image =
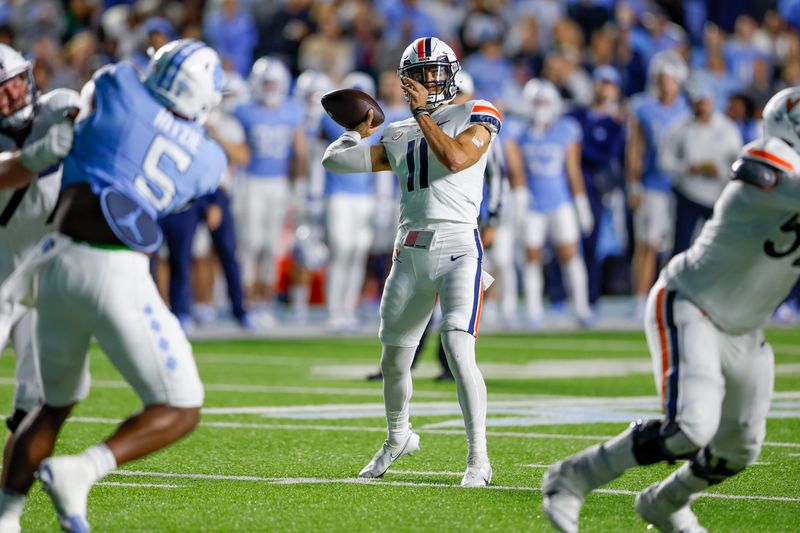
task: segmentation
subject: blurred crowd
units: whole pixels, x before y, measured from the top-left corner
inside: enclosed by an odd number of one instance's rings
[[[33,63],[35,80],[42,92],[63,86],[79,90],[98,67],[126,59],[145,69],[152,49],[179,37],[203,38],[219,52],[224,61],[226,98],[206,127],[227,152],[231,169],[220,192],[163,221],[167,245],[154,261],[154,273],[183,325],[194,328],[230,315],[246,328],[276,328],[283,320],[306,321],[320,308],[331,330],[358,329],[361,313],[373,313],[391,260],[399,194],[391,174],[335,175],[323,170],[319,162],[325,146],[344,131],[324,114],[318,102],[323,93],[341,87],[355,87],[377,96],[390,122],[410,116],[396,72],[402,51],[417,37],[437,36],[455,48],[463,69],[461,93],[493,102],[505,117],[496,172],[502,174],[501,211],[486,213],[488,259],[498,279],[482,316],[506,326],[537,327],[546,319],[538,292],[548,295],[548,312],[559,312],[570,295],[582,324],[589,326],[602,295],[634,294],[633,316],[637,316],[660,263],[688,247],[707,218],[741,146],[757,138],[761,107],[777,90],[800,84],[800,0],[184,0],[0,0],[0,41],[20,49]],[[540,243],[519,211],[548,209],[531,189],[526,200],[516,189],[530,189],[547,162],[535,161],[545,147],[548,158],[562,149],[561,166],[567,165],[572,144],[580,147],[580,173],[555,171],[552,179],[583,179],[593,225],[582,216],[578,235],[548,230]],[[530,79],[549,80],[558,95],[547,102],[531,100]],[[533,124],[533,109],[548,103],[559,110],[548,122]],[[540,140],[566,119],[564,141]],[[586,275],[571,266],[571,249],[585,264]],[[797,305],[788,301],[778,316],[791,320]],[[515,153],[523,157],[515,183]],[[577,198],[575,182],[568,187]]]

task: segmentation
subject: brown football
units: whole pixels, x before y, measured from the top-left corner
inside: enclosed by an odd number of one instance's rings
[[[357,89],[347,88],[330,92],[322,96],[321,104],[330,117],[339,124],[346,128],[351,129],[365,120],[369,109],[373,109],[372,127],[379,126],[385,119],[385,115],[377,102],[368,94]]]

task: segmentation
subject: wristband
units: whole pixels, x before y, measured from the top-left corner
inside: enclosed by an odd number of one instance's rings
[[[415,120],[416,120],[421,116],[425,115],[430,116],[430,114],[428,110],[424,107],[421,106],[416,108],[412,111],[412,114]]]

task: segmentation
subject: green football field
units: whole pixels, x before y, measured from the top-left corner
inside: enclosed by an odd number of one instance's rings
[[[194,343],[195,355],[207,391],[202,425],[192,435],[171,448],[121,468],[94,487],[89,498],[89,520],[95,531],[487,531],[550,531],[541,509],[540,481],[546,465],[623,430],[629,420],[656,415],[659,409],[643,333],[582,333],[480,336],[477,353],[489,390],[488,444],[494,470],[493,485],[486,489],[461,489],[459,484],[465,464],[466,444],[453,383],[436,383],[434,346],[428,346],[415,378],[412,423],[421,436],[421,451],[400,460],[381,480],[362,482],[354,477],[381,445],[385,432],[380,384],[362,378],[377,367],[379,348],[374,339],[252,340]],[[759,462],[696,501],[693,508],[709,531],[797,531],[800,514],[800,332],[783,329],[768,331],[777,356],[776,394],[768,425],[768,435]],[[97,349],[92,350],[93,391],[63,430],[57,454],[78,452],[109,434],[116,423],[138,407],[137,399]],[[634,494],[670,472],[668,465],[636,469],[588,498],[581,517],[582,531],[645,531],[646,525],[633,513]],[[23,518],[23,531],[56,531],[55,513],[45,494],[35,484]],[[13,387],[13,357],[0,358],[1,406],[10,406]]]

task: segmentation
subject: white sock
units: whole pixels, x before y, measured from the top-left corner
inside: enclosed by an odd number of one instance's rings
[[[331,254],[331,258],[328,266],[326,290],[326,304],[329,319],[334,320],[341,319],[343,311],[345,294],[348,276],[348,268],[347,255],[341,251],[337,250]]]
[[[543,286],[543,272],[541,263],[537,262],[527,262],[524,268],[524,275],[523,280],[524,284],[526,308],[528,318],[537,319],[541,319],[543,314],[542,296]]]
[[[501,278],[500,283],[502,316],[507,319],[516,318],[517,314],[518,293],[516,272],[512,264],[500,270]]]
[[[580,256],[575,255],[562,266],[566,275],[567,286],[571,295],[576,313],[579,318],[588,318],[591,314],[591,310],[588,299],[588,279],[586,269],[583,260]]]
[[[11,523],[18,524],[23,511],[26,499],[26,495],[24,495],[8,489],[4,489],[0,491],[0,524],[9,524]]]
[[[85,450],[80,456],[91,464],[93,468],[93,482],[102,478],[112,471],[117,467],[116,459],[108,446],[104,443],[100,443]]]
[[[355,249],[348,259],[349,266],[347,270],[348,272],[346,290],[344,298],[347,316],[354,319],[361,299],[361,295],[365,277],[366,265],[366,254],[361,252],[363,251]]]
[[[383,390],[388,432],[388,441],[390,445],[395,446],[401,445],[407,437],[410,430],[409,417],[409,403],[412,393],[411,365],[416,351],[414,347],[401,347],[384,345],[382,350],[381,367],[383,378]]]
[[[689,462],[687,462],[675,471],[661,483],[656,491],[656,498],[665,500],[674,506],[676,511],[677,510],[690,503],[694,495],[704,490],[710,486],[707,480],[697,477],[692,470]]]
[[[455,379],[459,403],[463,414],[468,443],[468,459],[488,459],[486,440],[486,428],[487,394],[484,379],[476,363],[475,348],[475,337],[464,331],[453,330],[441,332],[441,337],[450,368]]]
[[[290,298],[292,311],[296,314],[303,314],[307,313],[309,306],[309,287],[304,284],[297,284],[290,287]]]

